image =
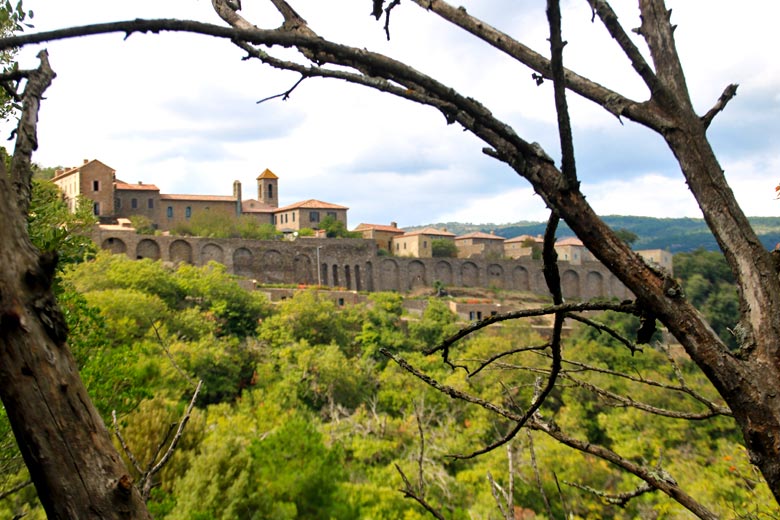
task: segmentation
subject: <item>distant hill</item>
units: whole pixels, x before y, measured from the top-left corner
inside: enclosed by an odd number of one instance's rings
[[[634,249],[666,249],[673,253],[693,251],[700,248],[716,251],[720,249],[703,219],[683,218],[660,218],[628,216],[607,216],[602,219],[613,229],[625,229],[636,234],[639,238],[633,245]],[[525,234],[530,235],[539,235],[544,233],[546,222],[522,222],[498,225],[490,224],[477,225],[452,222],[410,227],[405,229],[417,229],[429,226],[439,228],[445,228],[456,235],[460,235],[475,231],[492,232],[499,236],[510,238]],[[749,217],[750,223],[767,249],[773,249],[780,241],[780,217]],[[557,235],[561,238],[575,235],[564,222],[560,224]]]

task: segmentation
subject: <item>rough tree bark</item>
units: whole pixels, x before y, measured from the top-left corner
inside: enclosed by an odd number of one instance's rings
[[[608,228],[587,202],[577,183],[566,177],[542,149],[517,135],[512,128],[494,117],[485,106],[405,64],[364,49],[345,46],[320,38],[284,0],[270,0],[284,18],[282,27],[262,30],[244,19],[225,0],[211,0],[216,11],[230,27],[175,20],[135,20],[1,39],[0,48],[97,33],[174,30],[194,32],[229,39],[253,57],[273,67],[298,72],[303,78],[316,77],[335,78],[374,88],[440,110],[449,124],[459,124],[489,145],[482,151],[503,162],[529,181],[548,206],[560,215],[594,255],[612,271],[636,296],[636,303],[666,326],[720,392],[741,428],[750,457],[763,474],[776,499],[780,498],[780,284],[768,252],[762,247],[730,189],[706,135],[707,128],[737,90],[729,85],[712,109],[701,117],[692,106],[675,46],[670,14],[662,0],[638,0],[643,23],[638,31],[651,50],[652,64],[647,63],[605,0],[588,1],[647,87],[650,96],[644,101],[635,101],[566,69],[564,76],[567,89],[595,102],[614,115],[630,119],[661,135],[678,161],[690,189],[720,245],[737,280],[741,304],[738,352],[730,352],[690,303],[671,276],[648,265]],[[39,361],[19,362],[13,376],[58,358],[62,351],[41,326],[27,278],[34,278],[39,260],[15,226],[3,226],[1,239],[22,253],[3,251],[4,270],[15,265],[13,273],[2,273],[10,290],[2,298],[3,335],[20,342],[35,332],[50,348],[38,353]],[[481,39],[547,79],[551,78],[551,61],[516,40],[443,0],[412,0],[416,4]],[[309,63],[296,62],[274,57],[268,51],[275,46],[296,47]],[[20,435],[42,424],[34,417],[13,417]],[[41,386],[48,387],[62,376],[55,373],[42,375]],[[18,220],[20,209],[3,200],[3,210]],[[3,381],[3,396],[22,391]],[[4,355],[14,345],[4,338]],[[22,320],[15,310],[18,305],[25,313]],[[74,463],[73,474],[78,474],[79,464]],[[3,376],[11,370],[3,364]],[[76,391],[67,385],[68,396]],[[83,462],[97,463],[97,457]]]
[[[54,75],[44,50],[40,55],[39,69],[25,73],[27,82],[22,98],[23,106],[10,173],[0,161],[0,308],[0,393],[20,449],[48,517],[54,519],[87,519],[150,518],[144,504],[111,440],[103,421],[92,404],[79,377],[76,364],[66,344],[67,330],[62,316],[56,305],[51,286],[57,261],[53,255],[40,255],[31,243],[27,234],[26,214],[30,199],[31,154],[37,146],[36,127],[40,102]]]

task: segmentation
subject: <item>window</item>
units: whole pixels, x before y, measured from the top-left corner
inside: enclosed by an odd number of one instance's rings
[[[403,247],[404,251],[407,247],[407,243],[404,242]]]
[[[400,248],[400,244],[398,243],[395,244],[396,247],[395,248],[397,252]]]
[[[191,219],[192,212],[192,208],[189,206],[188,205],[185,209],[185,218],[189,219],[190,217]]]
[[[309,218],[310,222],[319,222],[320,220],[320,215],[318,211],[310,211]]]
[[[328,217],[332,217],[335,220],[337,220],[337,213],[332,211],[328,211],[327,214]]]
[[[115,201],[115,209],[117,210],[121,209],[122,204],[122,199],[120,198],[115,198],[114,203]]]
[[[427,240],[424,240],[423,243],[423,248],[426,249],[427,249]]]
[[[338,298],[338,306],[343,307],[345,303],[345,302],[344,298]]]
[[[169,218],[173,218],[174,211],[172,206],[168,206],[167,209],[167,217]]]
[[[292,216],[292,221],[295,222],[295,214],[293,211]]]
[[[273,185],[269,184],[267,188],[267,190],[268,198],[271,199],[273,198]]]
[[[100,181],[98,180],[94,180],[93,183],[93,191],[97,192],[100,188]]]
[[[149,209],[153,209],[154,207],[154,200],[151,198],[149,198],[148,201],[148,207]]]
[[[131,208],[133,209],[137,209],[138,205],[138,201],[136,198],[132,198],[131,201]]]
[[[94,202],[93,205],[93,214],[97,216],[98,215],[100,215],[100,203],[98,202]]]

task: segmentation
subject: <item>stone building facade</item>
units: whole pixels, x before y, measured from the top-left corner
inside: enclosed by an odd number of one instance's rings
[[[104,221],[141,216],[147,217],[156,229],[166,231],[188,223],[197,215],[216,214],[236,217],[247,215],[262,223],[274,224],[279,231],[292,232],[306,227],[318,230],[320,221],[328,215],[347,225],[347,207],[312,199],[279,208],[279,177],[266,168],[256,179],[258,199],[243,199],[241,182],[234,180],[232,195],[162,194],[156,185],[140,182],[133,184],[116,179],[116,171],[98,160],[85,160],[83,164],[77,167],[57,171],[52,180],[63,192],[72,211],[79,195],[91,200],[94,214]]]

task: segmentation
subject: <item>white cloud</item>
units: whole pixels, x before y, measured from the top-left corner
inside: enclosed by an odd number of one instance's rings
[[[349,221],[423,223],[441,219],[496,223],[548,217],[541,202],[514,173],[482,156],[480,141],[445,123],[437,111],[336,81],[306,80],[286,102],[276,100],[258,105],[254,101],[287,90],[298,77],[241,60],[242,52],[227,42],[183,34],[133,35],[126,42],[120,34],[48,44],[57,79],[47,93],[40,119],[40,148],[34,159],[44,165],[73,165],[85,158],[98,158],[117,169],[120,179],[157,183],[165,192],[228,194],[234,179],[241,180],[250,194],[257,174],[267,167],[281,175],[280,195],[290,201],[316,197],[352,207]],[[774,118],[745,119],[755,111],[779,101],[780,67],[771,49],[778,48],[772,6],[758,0],[745,1],[737,7],[725,0],[698,2],[670,0],[679,44],[695,104],[704,112],[729,82],[741,81],[740,94],[710,129],[731,162],[723,165],[750,214],[776,214],[772,190],[778,176],[778,150],[771,138]],[[366,0],[291,0],[294,6],[320,34],[398,57],[478,99],[527,138],[556,150],[550,82],[537,88],[526,69],[408,2],[393,11],[390,43],[380,24],[369,17]],[[698,216],[698,211],[681,178],[669,151],[585,101],[570,96],[585,193],[599,213]],[[35,9],[37,30],[118,19],[180,17],[219,23],[207,0],[141,0],[111,3],[104,0],[25,0],[25,7]],[[569,66],[642,100],[645,90],[602,26],[592,22],[586,2],[564,2],[564,37],[569,41],[564,58]],[[470,12],[522,37],[544,55],[549,51],[542,3],[528,0],[461,1]],[[267,1],[245,2],[244,16],[262,26],[275,27],[280,20]],[[636,26],[635,3],[615,2],[627,29]],[[28,49],[25,64],[29,66],[37,49]],[[771,192],[762,199],[767,180]]]

